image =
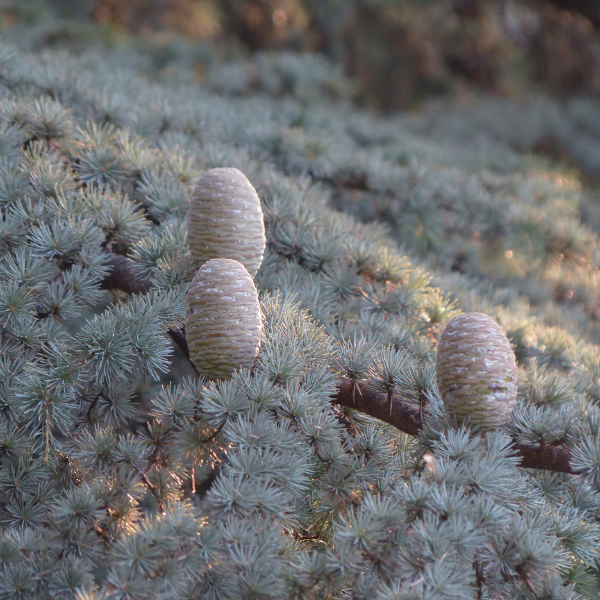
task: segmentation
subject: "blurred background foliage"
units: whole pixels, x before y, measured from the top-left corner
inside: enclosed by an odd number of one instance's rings
[[[431,98],[450,97],[459,99],[471,90],[511,96],[533,91],[552,94],[562,99],[574,95],[600,95],[600,3],[589,0],[0,0],[0,25],[5,33],[18,24],[28,24],[33,43],[43,48],[54,44],[87,45],[94,41],[104,44],[121,44],[125,33],[135,32],[143,39],[152,39],[152,57],[156,66],[167,68],[171,58],[185,54],[195,63],[201,80],[215,55],[243,55],[258,51],[284,50],[321,52],[342,66],[356,83],[356,99],[365,105],[383,111],[412,108]]]

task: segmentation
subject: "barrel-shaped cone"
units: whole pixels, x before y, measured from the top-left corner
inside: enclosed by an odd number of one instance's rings
[[[257,291],[251,276],[242,264],[232,259],[219,258],[206,261],[197,272],[190,286],[187,297],[186,332],[191,359],[200,373],[207,378],[213,380],[230,378],[235,369],[242,367],[252,367],[258,352],[262,325],[261,314]]]
[[[517,390],[517,370],[515,357],[507,337],[495,320],[483,313],[474,312],[459,315],[450,321],[442,334],[438,350],[436,370],[438,386],[448,414],[461,423],[468,419],[470,423],[484,430],[500,428],[508,420],[516,402]]]
[[[192,259],[196,268],[201,267],[206,261],[216,258],[227,258],[236,260],[243,264],[253,278],[261,265],[265,247],[265,229],[261,204],[255,189],[242,172],[234,168],[216,168],[205,172],[198,181],[192,193],[188,224],[188,237]]]

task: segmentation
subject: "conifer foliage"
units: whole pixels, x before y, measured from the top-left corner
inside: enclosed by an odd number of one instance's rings
[[[4,48],[0,51],[0,520],[0,598],[144,599],[357,599],[396,600],[513,598],[571,600],[597,597],[595,574],[600,542],[600,465],[599,353],[576,322],[562,329],[516,295],[461,274],[442,276],[410,262],[381,228],[330,208],[339,195],[362,186],[391,204],[389,182],[407,174],[393,159],[373,150],[389,128],[342,104],[331,107],[319,92],[312,98],[284,90],[318,90],[338,76],[333,68],[310,86],[272,86],[256,97],[239,85],[244,65],[214,88],[200,88],[183,68],[169,80],[142,76],[143,58],[132,52],[126,61],[108,52],[75,58],[65,54],[26,55]],[[212,168],[238,168],[259,191],[266,230],[266,251],[254,281],[260,297],[260,346],[254,362],[210,383],[185,358],[186,297],[196,270],[188,242],[188,203],[200,175]],[[445,324],[462,310],[492,314],[509,335],[519,363],[518,401],[506,426],[485,432],[458,425],[446,414],[435,379],[436,349]],[[444,216],[414,199],[402,218],[416,226],[423,218],[442,223]],[[294,84],[309,77],[310,59],[295,57],[285,74]],[[567,457],[554,473],[539,456]],[[429,224],[421,230],[430,244],[438,239]]]

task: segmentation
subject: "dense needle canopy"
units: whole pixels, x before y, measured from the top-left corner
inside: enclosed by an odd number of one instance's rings
[[[595,272],[585,267],[598,257],[598,233],[580,223],[578,183],[550,163],[511,150],[509,138],[528,124],[526,109],[497,134],[486,119],[499,105],[483,103],[478,115],[482,133],[476,149],[460,141],[475,115],[433,115],[441,131],[435,140],[426,123],[404,118],[379,119],[351,107],[340,73],[320,57],[294,55],[255,58],[272,75],[246,85],[258,62],[215,63],[203,87],[187,66],[150,78],[144,51],[45,52],[29,54],[3,46],[0,50],[0,327],[0,598],[220,599],[343,598],[390,600],[490,598],[574,599],[598,597],[595,573],[599,544],[600,427],[598,327],[594,316]],[[186,294],[196,271],[187,242],[189,198],[201,173],[220,167],[239,169],[259,192],[266,229],[266,252],[255,282],[260,295],[262,338],[256,361],[227,380],[207,383],[184,357]],[[462,311],[488,313],[506,330],[518,361],[518,398],[508,424],[485,433],[454,425],[444,411],[435,376],[436,349],[445,323]],[[399,401],[420,421],[413,437],[368,414],[365,397],[390,398],[392,411]],[[568,473],[522,468],[513,443],[533,451],[570,452]],[[561,136],[579,127],[564,109]],[[341,389],[348,390],[345,408],[332,401]],[[565,301],[564,286],[578,294],[576,303]],[[390,228],[367,222],[386,214]]]

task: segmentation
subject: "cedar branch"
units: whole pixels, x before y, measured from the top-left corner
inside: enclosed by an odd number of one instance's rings
[[[356,394],[353,400],[353,389],[354,385],[349,379],[341,380],[336,397],[332,399],[333,403],[352,408],[381,420],[410,435],[418,435],[423,425],[419,409],[406,403],[397,394],[393,397],[391,415],[389,409],[389,403],[387,394],[370,390],[365,386],[360,387],[360,394]],[[573,473],[570,465],[571,451],[567,446],[531,446],[515,443],[514,448],[521,457],[521,467],[568,473]]]
[[[107,290],[119,290],[131,294],[138,294],[147,293],[151,287],[151,281],[140,279],[135,272],[132,261],[124,256],[111,253],[107,253],[109,260],[108,266],[112,266],[112,270],[104,280],[101,287]]]
[[[390,402],[387,394],[374,391],[363,385],[360,386],[360,393],[356,395],[356,384],[348,378],[340,382],[336,396],[331,399],[332,403],[358,410],[387,423],[408,434],[416,436],[423,427],[420,410],[403,401],[398,395],[393,395]],[[571,449],[565,446],[531,446],[515,443],[514,448],[521,457],[521,467],[558,472],[573,473],[570,463]],[[123,256],[111,254],[110,259],[112,270],[103,283],[103,288],[123,291],[129,293],[147,293],[151,287],[150,282],[141,280],[136,276],[130,260]],[[184,332],[177,330],[170,330],[169,335],[187,358],[189,358],[189,350]]]

